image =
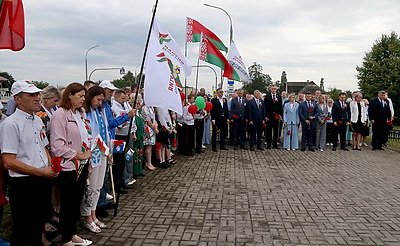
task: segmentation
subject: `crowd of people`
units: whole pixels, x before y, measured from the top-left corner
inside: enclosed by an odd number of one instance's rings
[[[11,240],[14,245],[53,245],[46,232],[60,232],[63,245],[89,245],[93,242],[77,235],[77,223],[82,217],[84,226],[93,233],[101,233],[108,226],[97,218],[108,216],[107,210],[115,205],[109,201],[115,198],[115,192],[124,195],[143,174],[143,170],[153,171],[159,168],[168,168],[177,163],[173,157],[175,152],[190,156],[203,153],[211,143],[211,151],[226,150],[230,144],[233,148],[253,151],[273,148],[291,150],[323,151],[330,145],[335,152],[340,142],[340,149],[347,151],[347,146],[351,141],[352,149],[360,151],[362,145],[367,146],[365,139],[372,124],[372,146],[374,150],[383,150],[394,115],[392,104],[385,91],[380,91],[377,97],[368,102],[360,92],[354,92],[351,98],[346,99],[346,94],[341,93],[336,101],[319,91],[297,95],[284,92],[279,93],[275,84],[263,95],[258,89],[252,94],[244,94],[244,90],[237,90],[228,101],[221,87],[211,99],[202,87],[198,93],[192,92],[182,96],[182,116],[166,108],[147,106],[143,100],[143,91],[133,85],[132,90],[121,90],[106,80],[97,85],[88,80],[84,84],[72,83],[63,89],[50,86],[41,90],[28,81],[16,81],[11,88],[12,97],[8,104],[7,117],[0,123],[0,147],[2,155],[0,195],[3,199],[6,194],[6,179],[9,187],[8,194],[14,227]],[[192,112],[191,107],[198,100],[211,103],[212,107]]]

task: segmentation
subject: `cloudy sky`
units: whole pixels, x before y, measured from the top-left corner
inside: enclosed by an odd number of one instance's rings
[[[263,72],[269,74],[274,81],[279,79],[283,70],[287,72],[289,81],[301,81],[312,80],[318,82],[324,77],[326,88],[357,89],[356,66],[361,65],[364,54],[381,35],[399,31],[400,21],[400,1],[392,0],[369,1],[365,0],[342,0],[328,1],[306,0],[257,0],[249,1],[207,0],[203,1],[179,0],[160,0],[157,12],[158,20],[174,37],[179,45],[184,49],[186,17],[194,18],[216,33],[227,46],[229,42],[229,19],[221,10],[203,6],[206,3],[224,8],[233,17],[234,39],[247,67],[256,62],[263,66]],[[90,47],[99,44],[100,46],[90,51],[88,57],[88,72],[98,68],[121,67],[138,74],[153,7],[155,0],[121,0],[117,1],[95,0],[73,0],[65,1],[43,0],[24,0],[26,27],[26,46],[20,53],[0,49],[0,71],[7,71],[17,79],[46,81],[53,85],[65,85],[74,81],[83,82],[85,78],[85,53]],[[200,68],[200,86],[205,87],[209,90],[215,81],[213,73],[210,69]],[[91,80],[116,79],[120,77],[118,70],[96,71]],[[193,65],[197,64],[198,44],[188,44],[188,56]],[[194,85],[196,69],[188,80],[188,85]]]

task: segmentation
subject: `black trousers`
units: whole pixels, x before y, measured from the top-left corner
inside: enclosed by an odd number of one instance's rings
[[[185,124],[181,124],[183,125],[180,127],[178,127],[177,132],[178,148],[178,152],[181,154],[185,154]]]
[[[225,140],[227,136],[228,130],[228,125],[226,121],[227,120],[224,120],[220,122],[216,122],[216,124],[212,126],[212,149],[216,149],[216,144],[217,130],[220,131],[220,147],[221,149],[225,148]]]
[[[200,153],[202,149],[202,140],[204,132],[204,119],[199,119],[201,120],[195,120],[194,126],[195,130],[196,142],[196,153]]]
[[[388,131],[385,123],[383,122],[374,122],[376,123],[372,124],[372,134],[373,132],[371,144],[373,148],[382,148],[382,145],[387,142],[388,136]]]
[[[263,129],[262,126],[262,122],[254,122],[254,124],[253,125],[249,125],[250,129],[250,147],[254,147],[255,143],[257,146],[257,147],[261,147]]]
[[[234,132],[233,137],[234,135],[234,140],[233,144],[234,146],[241,145],[243,148],[246,142],[246,121],[242,119],[238,118],[240,119],[234,119]]]
[[[266,134],[266,137],[267,147],[270,147],[272,142],[273,146],[277,146],[277,144],[279,133],[279,119],[276,119],[274,118],[267,122]]]
[[[228,124],[229,128],[229,143],[232,147],[234,144],[234,123],[231,122]]]
[[[179,144],[183,144],[183,154],[188,155],[194,154],[193,153],[194,144],[195,138],[194,140],[195,129],[194,125],[189,125],[185,124],[183,125],[184,137],[183,142]]]
[[[76,171],[61,171],[57,179],[57,184],[59,185],[60,193],[60,201],[61,205],[60,210],[60,229],[62,236],[62,242],[67,242],[71,241],[73,235],[77,234],[77,223],[80,218],[80,207],[82,200],[86,183],[87,176],[88,170],[88,164],[86,164],[80,175],[78,180],[76,180]]]
[[[9,193],[11,212],[13,223],[13,231],[11,237],[11,246],[42,246],[41,239],[42,241],[42,230],[51,208],[51,180],[46,179],[34,176],[30,176],[28,177],[16,177],[10,179],[10,188]]]
[[[338,146],[338,142],[337,140],[339,135],[340,142],[341,144],[341,149],[346,148],[346,134],[347,128],[346,124],[338,124],[335,128],[335,132],[333,136],[334,136],[333,147],[337,147]]]
[[[114,183],[116,191],[118,191],[125,183],[124,177],[125,163],[126,163],[124,160],[124,153],[114,153],[113,156],[114,162],[113,171],[113,175]],[[128,138],[126,136],[116,135],[116,140],[122,140],[126,142],[127,142]]]
[[[326,136],[326,143],[332,143],[332,144],[336,141],[337,143],[338,136],[337,138],[337,134],[335,134],[335,125],[334,127],[333,123],[327,123]]]

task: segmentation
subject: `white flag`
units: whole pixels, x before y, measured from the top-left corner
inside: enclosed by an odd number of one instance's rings
[[[167,34],[168,36],[161,35],[156,27],[158,25],[153,25],[152,31],[150,36],[145,63],[145,69],[146,71],[144,85],[144,101],[147,106],[150,106],[166,108],[176,112],[182,116],[182,106],[180,96],[178,89],[179,78],[175,70],[175,66],[167,53],[163,48],[164,47],[163,43],[172,41],[171,35]]]
[[[227,59],[234,69],[239,76],[240,77],[240,81],[245,82],[250,82],[250,76],[249,76],[247,67],[245,65],[233,40],[232,40]]]
[[[159,41],[160,44],[166,56],[167,57],[171,60],[177,73],[179,74],[181,67],[184,72],[186,78],[190,76],[192,72],[192,66],[185,56],[183,54],[176,43],[174,39],[169,33],[166,29],[161,26],[160,25],[156,17],[154,20],[154,28],[153,30],[157,33]]]

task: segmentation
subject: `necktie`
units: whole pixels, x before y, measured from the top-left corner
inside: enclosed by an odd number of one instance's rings
[[[259,108],[259,99],[256,99],[256,103],[258,108]]]
[[[273,100],[275,103],[276,98],[275,94],[273,94]]]
[[[310,101],[307,101],[308,107],[310,107]]]
[[[341,102],[342,111],[344,108],[344,102]]]

